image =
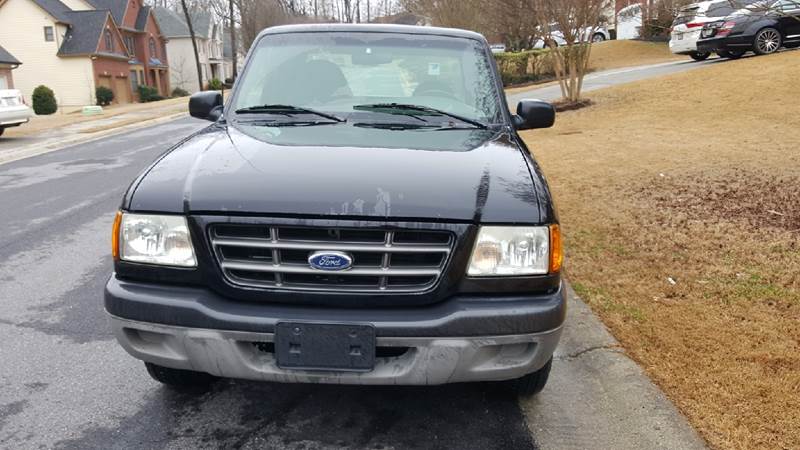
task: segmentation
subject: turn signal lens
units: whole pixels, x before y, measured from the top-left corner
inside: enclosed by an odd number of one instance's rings
[[[558,273],[561,269],[564,257],[563,252],[563,248],[561,236],[560,227],[558,224],[550,224],[550,250],[549,273]]]
[[[119,245],[120,227],[122,219],[122,211],[117,211],[113,224],[111,241],[112,245],[112,255],[114,260],[118,260],[120,252]]]

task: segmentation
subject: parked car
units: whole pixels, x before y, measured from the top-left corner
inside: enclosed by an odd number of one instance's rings
[[[511,115],[487,40],[474,32],[428,27],[341,24],[282,26],[265,30],[257,37],[226,105],[219,92],[201,92],[190,97],[190,115],[214,123],[163,154],[130,185],[116,218],[112,238],[114,269],[105,289],[105,303],[117,341],[133,356],[144,361],[151,377],[172,386],[205,385],[220,377],[295,383],[430,385],[460,382],[501,381],[521,394],[531,395],[544,388],[565,317],[566,293],[561,278],[562,249],[559,225],[547,183],[517,131],[552,126],[556,114],[550,103],[523,100]]]
[[[552,41],[557,46],[567,45],[563,32],[558,24],[551,24],[549,36],[537,39],[534,43],[533,48],[540,49],[548,47],[548,42]],[[610,40],[610,34],[605,26],[601,26],[596,28],[590,27],[584,28],[582,38],[584,42],[591,42],[596,43]]]
[[[19,126],[28,122],[33,113],[31,109],[26,105],[22,94],[19,90],[11,89],[0,90],[0,136],[2,136],[6,128]]]
[[[716,52],[723,56],[734,58],[740,57],[749,50],[759,55],[774,53],[782,47],[793,47],[800,46],[800,0],[778,0],[767,3],[755,3],[745,8],[739,10],[721,20],[706,24],[702,29],[701,39],[698,43],[698,51],[705,52]]]
[[[491,52],[495,54],[506,52],[506,48],[505,44],[494,44],[490,45]]]
[[[734,9],[729,0],[719,0],[717,1],[707,1],[691,4],[682,8],[673,21],[669,46],[672,53],[686,55],[697,61],[706,60],[712,52],[699,52],[696,47],[704,25],[708,23],[717,21],[733,13]]]

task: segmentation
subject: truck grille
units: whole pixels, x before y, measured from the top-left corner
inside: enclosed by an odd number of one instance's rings
[[[236,285],[295,290],[381,292],[416,292],[428,290],[436,284],[447,263],[454,242],[452,233],[444,231],[403,229],[394,230],[253,225],[216,224],[210,227],[210,239],[214,253],[227,280]],[[343,252],[352,257],[352,267],[341,271],[327,271],[314,268],[307,262],[310,254],[322,251]]]

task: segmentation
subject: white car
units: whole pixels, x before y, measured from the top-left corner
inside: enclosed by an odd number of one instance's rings
[[[590,41],[594,43],[606,41],[610,39],[610,34],[604,25],[596,28],[588,27],[584,29],[584,41]],[[550,34],[548,38],[552,40],[557,46],[567,45],[564,35],[557,24],[550,24]],[[547,47],[546,40],[541,38],[536,40],[533,46],[534,49],[541,49]]]
[[[697,43],[704,25],[710,22],[714,22],[734,12],[734,8],[729,0],[717,0],[715,1],[707,1],[691,4],[682,8],[678,13],[672,24],[671,38],[669,42],[669,47],[672,53],[686,55],[697,61],[705,60],[711,55],[707,52],[698,52]]]
[[[33,114],[31,110],[24,102],[22,94],[19,90],[9,89],[4,90],[0,90],[0,136],[4,133],[5,128],[18,126],[29,121],[30,118]]]

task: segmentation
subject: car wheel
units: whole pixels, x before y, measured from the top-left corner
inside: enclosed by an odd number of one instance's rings
[[[754,48],[754,52],[759,55],[771,54],[777,51],[781,47],[782,39],[779,31],[774,28],[764,28],[757,33],[755,37]]]
[[[155,380],[170,387],[180,390],[195,391],[206,391],[218,378],[207,373],[170,368],[147,362],[145,364],[148,374]]]
[[[601,33],[595,33],[592,38],[592,41],[593,43],[602,42],[606,40],[605,36]]]
[[[543,390],[548,380],[552,364],[552,356],[543,367],[535,372],[526,375],[520,378],[504,382],[509,390],[520,397],[530,397],[535,395]]]
[[[693,52],[689,54],[691,58],[696,61],[701,61],[705,60],[710,56],[710,52]]]

